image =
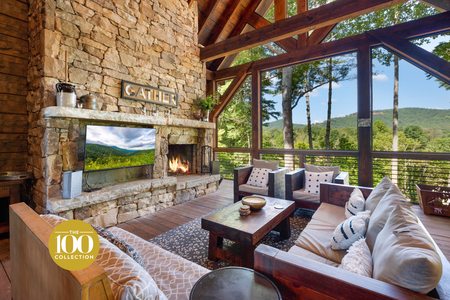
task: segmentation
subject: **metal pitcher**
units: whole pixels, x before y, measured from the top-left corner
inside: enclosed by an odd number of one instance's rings
[[[76,99],[75,86],[71,84],[65,83],[58,83],[56,84],[57,96],[57,106],[68,107],[76,108]]]
[[[88,109],[97,110],[97,106],[96,99],[94,96],[90,95],[87,95],[80,97],[80,100],[83,101],[84,105],[85,108]]]

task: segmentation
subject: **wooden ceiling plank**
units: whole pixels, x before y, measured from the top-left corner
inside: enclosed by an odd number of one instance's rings
[[[275,23],[245,34],[239,35],[218,43],[209,45],[200,51],[201,61],[209,61],[261,45],[274,42],[319,28],[337,23],[344,20],[402,3],[408,0],[338,0],[289,18],[277,21]]]
[[[311,35],[307,38],[307,46],[310,46],[320,44],[329,34],[334,28],[337,25],[335,24],[333,25],[331,25],[314,30]]]
[[[205,27],[205,25],[207,21],[210,17],[212,13],[216,8],[219,1],[220,3],[220,0],[211,0],[207,5],[206,10],[202,13],[199,14],[199,21],[198,30],[199,36],[201,35]],[[201,14],[204,17],[200,18]]]
[[[306,61],[318,60],[333,55],[345,54],[356,50],[362,45],[368,44],[373,47],[380,46],[381,42],[378,39],[368,40],[367,36],[373,33],[378,34],[394,34],[403,39],[413,39],[440,33],[450,32],[450,11],[436,15],[388,27],[330,42],[316,45],[300,49],[293,52],[280,55],[256,61],[254,61],[252,66],[248,71],[250,74],[254,69],[263,71],[266,70],[280,68],[289,65],[302,63]],[[229,68],[214,72],[214,76],[215,80],[229,79],[235,77],[239,70],[239,66]]]
[[[297,48],[303,48],[307,46],[307,42],[309,34],[307,32],[300,34],[297,37]],[[309,1],[307,0],[297,0],[297,14],[300,14],[305,12],[309,9],[308,7]]]
[[[234,79],[230,85],[221,97],[220,99],[220,103],[219,104],[215,106],[214,110],[212,111],[210,115],[211,119],[217,118],[232,98],[235,93],[242,84],[246,78],[248,74],[248,71],[251,66],[253,62],[250,62],[243,65],[239,66],[240,68]]]
[[[368,34],[379,40],[383,45],[386,48],[402,58],[423,70],[444,81],[450,85],[450,62],[447,61],[404,39],[395,34],[390,34],[373,32]]]
[[[268,21],[268,20],[256,13],[252,13],[248,20],[248,23],[254,27],[256,29],[273,24]],[[281,47],[288,52],[289,52],[293,51],[297,49],[297,41],[293,38],[291,37],[286,39],[277,41],[276,43]]]
[[[224,15],[219,19],[214,28],[210,36],[207,40],[207,45],[211,45],[215,43],[222,33],[231,17],[233,15],[237,8],[240,4],[242,0],[231,0],[231,6],[227,7],[225,15]]]
[[[450,11],[450,1],[446,0],[418,0],[421,2],[431,6],[443,12]]]

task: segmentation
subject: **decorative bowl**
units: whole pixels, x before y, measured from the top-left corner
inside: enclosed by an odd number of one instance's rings
[[[266,201],[263,197],[255,196],[247,196],[242,198],[242,204],[250,206],[251,209],[254,210],[258,210],[262,208],[266,205]]]

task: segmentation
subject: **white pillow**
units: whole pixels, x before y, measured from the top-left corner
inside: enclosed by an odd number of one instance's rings
[[[365,205],[365,209],[374,212],[375,209],[380,201],[386,193],[394,184],[387,176],[385,177],[384,177],[372,191],[371,193],[366,200]]]
[[[320,182],[323,182],[332,183],[333,172],[332,171],[328,172],[311,172],[305,171],[305,191],[308,193],[315,194],[319,194],[320,192]]]
[[[355,188],[351,194],[350,197],[349,201],[346,202],[345,207],[345,214],[346,218],[348,218],[355,215],[359,212],[360,212],[364,211],[365,207],[365,199],[360,189],[356,188]]]
[[[267,187],[269,178],[269,174],[272,170],[264,168],[253,168],[251,173],[246,184],[259,187]]]
[[[349,248],[354,242],[363,237],[366,231],[366,222],[370,217],[370,211],[363,211],[365,212],[360,212],[355,216],[353,216],[345,220],[337,226],[333,233],[331,240],[331,250],[344,250]]]
[[[373,268],[373,264],[372,257],[370,250],[367,245],[364,238],[362,238],[352,244],[352,246],[346,251],[348,252],[343,258],[339,267],[341,269],[352,272],[356,274],[361,275],[368,277],[372,277]]]

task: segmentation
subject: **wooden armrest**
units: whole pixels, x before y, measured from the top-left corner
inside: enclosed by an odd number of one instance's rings
[[[345,185],[333,183],[320,183],[320,202],[323,203],[323,202],[328,203],[335,205],[344,207],[346,202],[349,200],[351,194],[356,187],[360,189],[366,199],[370,194],[373,188],[354,186]]]
[[[335,178],[334,183],[338,184],[349,185],[349,172],[340,172],[340,174]]]
[[[276,249],[267,245],[261,244],[255,249],[254,264],[254,270],[259,272],[272,279],[279,289],[282,295],[283,299],[299,299],[303,297],[307,299],[322,298],[330,297],[334,299],[434,299],[425,295],[400,287],[367,277],[359,275],[346,271],[312,260]]]
[[[246,183],[252,171],[253,167],[254,166],[250,166],[246,167],[243,167],[234,169],[234,179],[233,186],[234,198],[234,202],[240,201],[239,200],[239,186]]]
[[[269,173],[269,175],[268,196],[271,197],[284,199],[285,195],[285,175],[288,171],[289,173],[289,168],[282,167]]]
[[[293,198],[293,191],[301,189],[304,187],[304,182],[305,170],[306,169],[302,168],[301,169],[297,169],[293,171],[289,172],[285,174],[285,195],[286,195],[285,199],[288,200],[292,200]]]

